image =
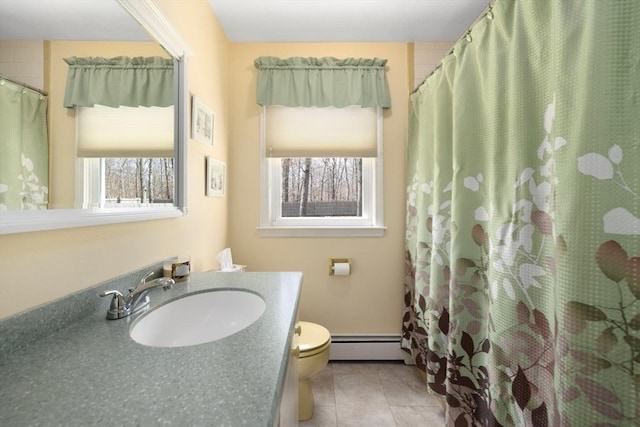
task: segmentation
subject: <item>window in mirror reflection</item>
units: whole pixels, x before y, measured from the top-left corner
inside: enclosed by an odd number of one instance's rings
[[[92,208],[96,207],[105,208],[159,206],[173,206],[174,198],[174,163],[173,158],[102,158],[100,159],[84,159],[84,169],[83,184],[84,188],[82,206],[84,208]]]
[[[159,57],[123,57],[107,58],[93,57],[85,58],[72,57],[64,59],[69,65],[65,95],[64,107],[76,109],[76,150],[79,171],[76,175],[76,206],[84,208],[105,208],[173,205],[174,195],[174,149],[173,60]]]
[[[174,195],[173,126],[173,107],[124,107],[114,108],[97,105],[93,107],[77,107],[77,153],[84,172],[76,175],[82,180],[77,184],[81,190],[81,201],[77,204],[85,208],[102,208],[135,207],[173,205]]]

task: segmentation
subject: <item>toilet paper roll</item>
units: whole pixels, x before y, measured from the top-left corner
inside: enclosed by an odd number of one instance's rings
[[[350,275],[350,264],[348,263],[335,263],[333,266],[334,275],[339,276],[346,276]]]

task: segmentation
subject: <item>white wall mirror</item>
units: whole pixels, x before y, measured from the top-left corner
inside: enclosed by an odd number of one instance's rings
[[[31,40],[86,40],[103,42],[112,41],[156,41],[174,60],[174,176],[173,203],[164,206],[154,205],[140,207],[75,209],[66,207],[43,210],[13,210],[0,212],[0,234],[7,234],[147,220],[179,217],[186,213],[186,110],[188,106],[186,92],[186,56],[190,53],[187,46],[152,0],[98,0],[90,2],[74,0],[60,0],[53,2],[47,0],[5,1],[2,6],[2,28],[0,38],[5,39],[8,32],[13,31],[19,32],[18,36],[12,35],[12,39]],[[52,180],[59,174],[66,171],[52,170],[50,174]],[[76,159],[69,159],[68,164],[74,165]]]

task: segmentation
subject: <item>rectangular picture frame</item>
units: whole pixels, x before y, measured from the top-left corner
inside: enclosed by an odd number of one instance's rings
[[[211,157],[206,157],[206,196],[213,197],[224,197],[226,192],[226,164]]]
[[[191,134],[192,138],[206,145],[213,147],[214,141],[213,134],[214,136],[214,114],[197,96],[193,95],[192,98],[191,125]]]

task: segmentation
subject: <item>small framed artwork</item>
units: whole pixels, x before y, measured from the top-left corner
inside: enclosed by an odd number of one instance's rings
[[[191,119],[192,121],[191,126],[192,138],[200,142],[213,147],[214,140],[213,138],[214,128],[214,115],[209,108],[206,107],[196,96],[192,96],[192,112]]]
[[[206,196],[221,197],[225,197],[226,181],[226,163],[216,160],[211,157],[206,157]]]

